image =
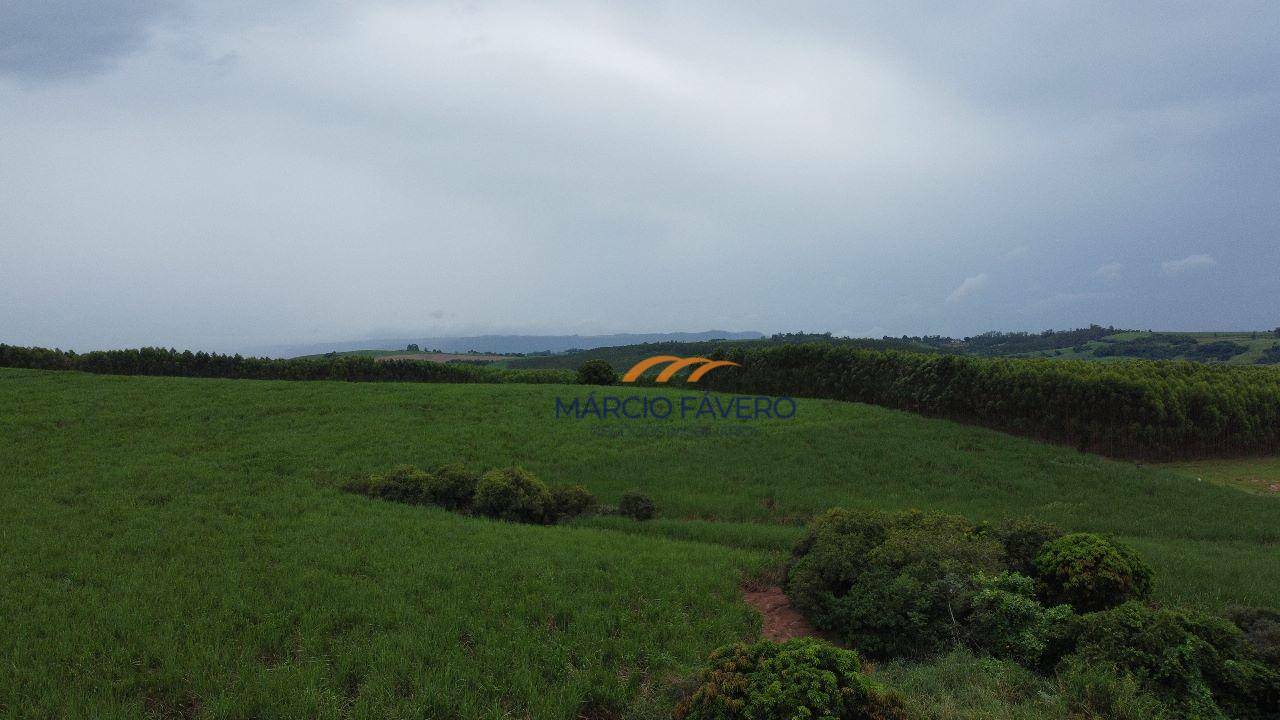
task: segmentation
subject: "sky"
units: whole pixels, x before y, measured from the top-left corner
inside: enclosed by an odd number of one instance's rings
[[[1267,2],[1050,3],[798,2],[349,2],[129,0],[0,0],[0,342],[80,349],[156,345],[230,351],[261,345],[370,337],[724,330],[829,331],[842,335],[948,334],[1108,325],[1141,329],[1271,329],[1280,323],[1280,5]]]

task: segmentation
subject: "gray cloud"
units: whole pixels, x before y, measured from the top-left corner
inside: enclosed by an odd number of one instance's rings
[[[1091,322],[1162,328],[1272,327],[1280,279],[1260,269],[1280,265],[1280,175],[1279,9],[1260,2],[1218,7],[1158,3],[1109,7],[848,3],[694,5],[558,2],[151,3],[46,1],[3,5],[0,44],[0,341],[83,347],[155,343],[224,348],[359,336],[500,332],[592,332],[724,329],[881,329],[891,334],[1055,327]],[[1217,273],[1183,272],[1176,284],[1133,270],[1105,296],[1081,296],[1110,277],[1107,267],[1146,268],[1199,253],[1213,256]],[[983,268],[996,282],[961,284],[956,268]]]
[[[8,73],[28,79],[43,80],[101,72],[118,59],[143,47],[149,30],[158,19],[171,15],[177,9],[173,0],[5,0],[0,7],[0,73]]]

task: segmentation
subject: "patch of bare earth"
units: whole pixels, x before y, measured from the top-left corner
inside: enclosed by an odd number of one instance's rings
[[[744,600],[761,614],[763,623],[763,638],[773,641],[779,642],[798,637],[821,637],[820,633],[793,607],[790,601],[779,586],[769,586],[762,589],[744,589]]]

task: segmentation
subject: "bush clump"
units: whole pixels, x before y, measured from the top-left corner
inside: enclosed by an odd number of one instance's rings
[[[1054,524],[1030,518],[1006,519],[992,528],[991,533],[1001,544],[1005,552],[1005,561],[1009,570],[1032,578],[1035,573],[1034,561],[1046,544],[1063,536],[1064,532]]]
[[[1072,661],[1131,675],[1149,692],[1160,698],[1179,718],[1273,718],[1280,712],[1280,672],[1259,660],[1239,628],[1227,619],[1189,612],[1150,608],[1138,603],[1128,603],[1112,610],[1084,615],[1077,620],[1077,649]]]
[[[408,504],[432,504],[455,512],[470,513],[512,521],[548,524],[585,513],[596,506],[596,498],[582,485],[565,485],[550,489],[532,473],[517,467],[491,471],[482,475],[459,464],[440,466],[434,473],[427,473],[408,465],[402,465],[383,475],[374,475],[343,485],[346,491]]]
[[[766,641],[728,646],[711,653],[709,667],[700,674],[698,688],[677,707],[676,720],[792,720],[798,718],[821,718],[833,720],[902,720],[906,717],[900,697],[882,688],[861,672],[861,663],[856,652],[840,649],[809,637],[780,643]]]
[[[481,477],[476,486],[473,504],[474,511],[480,515],[516,522],[545,523],[554,521],[551,494],[545,483],[529,472],[518,467],[488,471]]]
[[[1150,596],[1153,573],[1149,565],[1128,547],[1096,534],[1088,533],[1075,533],[1047,542],[1035,559],[1035,573],[1038,583],[1038,594],[1044,602],[1069,604],[1079,612],[1092,612],[1110,609],[1131,600],[1145,599]]]
[[[974,578],[984,574],[996,574],[1004,569],[1003,549],[998,542],[958,516],[913,512],[896,515],[834,508],[815,520],[808,533],[797,545],[787,571],[786,590],[796,607],[820,628],[835,633],[852,645],[876,657],[925,657],[963,642],[963,610],[977,590]]]
[[[471,507],[480,475],[459,464],[448,464],[437,469],[425,484],[423,495],[424,502],[436,505],[454,511],[466,511]]]
[[[1233,622],[1242,630],[1246,641],[1260,660],[1274,667],[1280,668],[1280,609],[1233,606],[1226,611],[1225,617]]]
[[[395,467],[385,474],[371,476],[365,480],[351,483],[345,486],[347,490],[372,497],[409,504],[423,504],[425,489],[432,480],[431,475],[411,465],[403,464]]]
[[[591,510],[597,503],[595,496],[581,485],[561,485],[551,489],[551,497],[553,512],[557,518],[572,518]]]
[[[636,490],[631,490],[624,492],[617,507],[618,514],[638,520],[643,521],[652,519],[657,513],[652,499]]]
[[[1036,669],[1048,669],[1061,658],[1064,630],[1073,613],[1065,604],[1046,609],[1034,598],[1034,580],[1016,573],[1006,572],[996,576],[978,575],[971,579],[972,593],[962,615],[966,643],[971,649],[1001,659],[1012,660],[1025,667]]]
[[[584,385],[599,385],[604,386],[617,384],[619,378],[612,366],[604,360],[594,359],[585,361],[578,369],[576,376],[576,383]]]

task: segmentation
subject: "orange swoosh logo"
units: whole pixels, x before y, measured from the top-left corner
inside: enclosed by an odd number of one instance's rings
[[[729,361],[715,361],[701,357],[682,358],[677,356],[660,355],[647,358],[633,365],[622,378],[622,382],[628,383],[636,381],[648,370],[656,366],[664,364],[669,364],[656,378],[657,383],[667,383],[676,373],[685,368],[695,365],[701,365],[686,378],[689,383],[696,382],[713,369],[731,366],[736,367],[740,364]]]

